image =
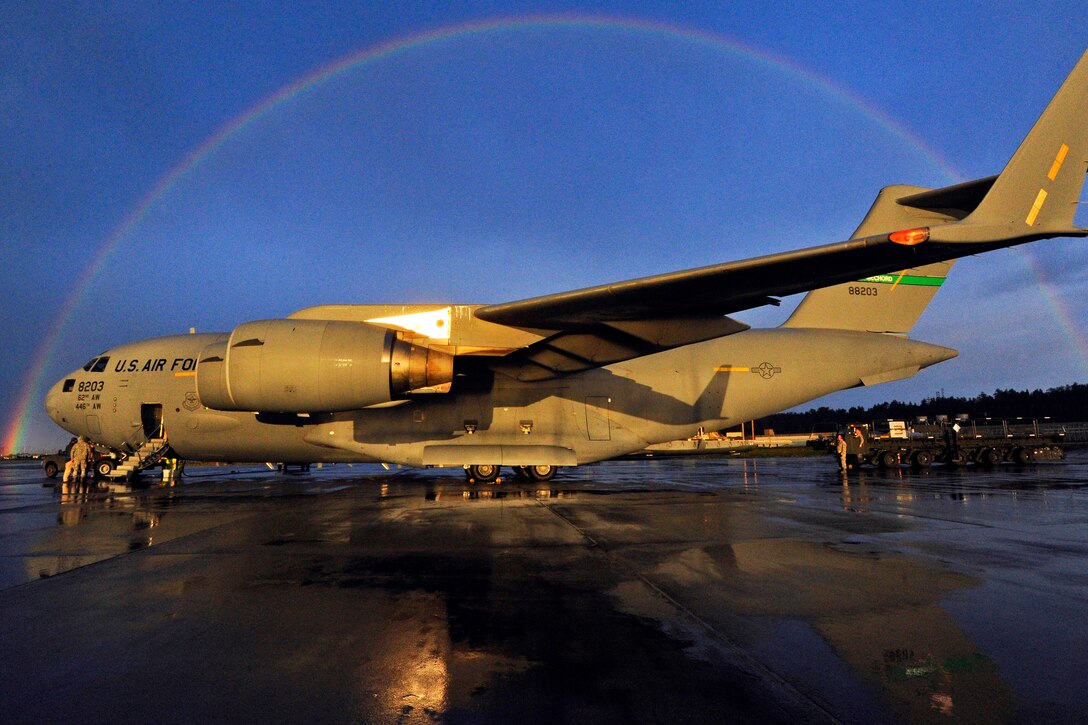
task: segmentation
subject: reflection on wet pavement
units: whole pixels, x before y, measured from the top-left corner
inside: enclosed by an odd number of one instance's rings
[[[52,491],[31,464],[0,464],[0,628],[5,646],[0,685],[6,720],[29,722],[60,719],[223,720],[461,722],[880,721],[947,722],[1074,721],[1088,711],[1088,692],[1079,684],[1088,670],[1088,456],[1075,451],[1064,463],[979,471],[864,471],[843,480],[824,459],[704,460],[615,462],[570,471],[546,485],[512,481],[470,487],[458,473],[335,466],[287,477],[256,468],[196,468],[181,486]],[[51,696],[60,677],[71,697]]]

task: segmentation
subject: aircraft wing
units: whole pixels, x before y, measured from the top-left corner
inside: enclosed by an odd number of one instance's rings
[[[777,297],[905,268],[971,252],[964,246],[921,250],[890,242],[886,235],[676,272],[479,308],[474,316],[485,321],[520,328],[531,328],[544,338],[490,363],[491,368],[521,381],[544,380],[746,330],[748,326],[724,315],[777,302]]]
[[[484,321],[542,332],[545,338],[492,363],[493,369],[522,381],[544,380],[742,331],[748,327],[724,315],[768,304],[778,304],[777,297],[814,290],[881,274],[898,273],[935,263],[1053,236],[1086,236],[1086,231],[1069,226],[1016,229],[1005,226],[976,225],[961,229],[957,223],[932,228],[924,227],[855,238],[848,241],[478,308],[474,315]],[[961,216],[947,205],[956,197],[970,198],[960,185],[953,190],[936,190],[908,197],[916,209],[929,211],[939,204],[946,219]]]
[[[780,297],[876,275],[899,271],[1014,244],[1028,239],[978,244],[932,243],[910,246],[890,241],[888,233],[843,242],[614,283],[478,308],[474,315],[486,321],[510,326],[551,330],[565,330],[620,321],[668,319],[724,315],[769,304],[777,304]]]

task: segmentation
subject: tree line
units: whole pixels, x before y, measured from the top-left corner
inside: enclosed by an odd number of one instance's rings
[[[756,422],[765,430],[772,429],[779,434],[793,434],[830,430],[842,424],[890,419],[909,421],[924,415],[933,421],[940,414],[952,419],[964,413],[972,419],[994,418],[999,419],[1023,418],[1040,420],[1047,418],[1057,423],[1088,420],[1088,384],[1073,384],[1043,390],[1021,391],[1009,389],[997,389],[991,394],[983,393],[971,398],[939,394],[916,403],[894,400],[869,407],[833,408],[822,406],[802,412],[786,412],[768,416]]]

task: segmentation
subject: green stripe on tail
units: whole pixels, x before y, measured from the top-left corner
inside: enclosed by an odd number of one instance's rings
[[[940,287],[945,281],[945,277],[940,277],[906,274],[902,275],[888,274],[881,274],[858,280],[859,282],[868,283],[916,286],[921,286]]]

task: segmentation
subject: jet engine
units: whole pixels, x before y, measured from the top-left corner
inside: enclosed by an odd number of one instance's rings
[[[333,321],[280,319],[249,322],[235,328],[226,342],[213,343],[202,350],[196,370],[196,392],[202,404],[214,410],[299,413],[337,412],[357,409],[396,400],[411,392],[446,392],[453,378],[453,356],[399,340],[392,331],[364,323]]]

